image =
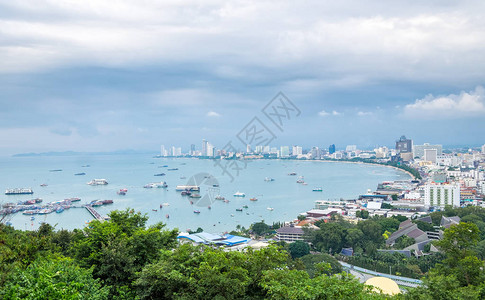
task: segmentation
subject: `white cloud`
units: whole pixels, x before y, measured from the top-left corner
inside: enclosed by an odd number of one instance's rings
[[[338,112],[334,110],[333,112],[332,110],[332,115],[337,116],[342,114],[343,113]]]
[[[356,114],[359,116],[365,116],[372,115],[372,112],[368,112],[360,111]]]
[[[321,111],[317,114],[320,116],[326,116],[330,114],[331,113],[329,113],[324,110]]]
[[[474,116],[485,113],[485,89],[479,86],[470,92],[466,92],[462,91],[459,95],[452,94],[445,96],[438,96],[436,97],[430,94],[421,99],[417,99],[414,104],[409,104],[404,107],[404,112],[405,116],[415,118],[440,118],[444,117],[451,118],[456,118]]]
[[[214,111],[211,111],[207,113],[207,116],[210,117],[218,117],[222,116],[218,113]]]

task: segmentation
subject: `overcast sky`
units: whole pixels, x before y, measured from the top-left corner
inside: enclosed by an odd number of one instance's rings
[[[259,117],[276,136],[273,145],[298,144],[305,147],[356,144],[361,148],[392,144],[403,134],[419,143],[427,142],[448,145],[480,145],[485,143],[485,20],[485,1],[424,1],[411,5],[406,1],[183,1],[102,1],[98,0],[68,1],[20,1],[0,0],[0,154],[52,151],[109,151],[121,149],[158,150],[161,144],[181,146],[185,152],[193,142],[199,149],[203,137],[221,148],[226,142],[237,140],[236,134],[254,117]],[[262,116],[261,109],[281,90],[302,113],[289,120],[280,131]]]

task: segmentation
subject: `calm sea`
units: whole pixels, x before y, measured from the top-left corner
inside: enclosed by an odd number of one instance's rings
[[[91,155],[85,156],[27,157],[0,158],[0,188],[32,187],[35,195],[0,195],[0,203],[15,202],[39,197],[46,203],[72,197],[82,198],[81,204],[95,200],[113,199],[114,204],[96,208],[102,215],[106,215],[110,210],[132,208],[148,215],[150,224],[162,221],[170,228],[178,228],[182,231],[202,227],[205,231],[218,233],[232,230],[238,225],[248,227],[251,223],[263,220],[267,223],[292,220],[300,213],[313,208],[315,200],[346,198],[354,198],[370,189],[374,190],[379,182],[387,180],[406,180],[410,178],[406,173],[390,168],[359,164],[310,161],[268,160],[250,161],[244,169],[232,181],[230,176],[223,175],[220,168],[211,160],[187,159],[169,159],[153,158],[147,155]],[[93,217],[83,208],[72,208],[59,214],[37,215],[34,221],[20,213],[13,215],[10,221],[16,228],[28,230],[36,229],[42,221],[66,229],[83,228]],[[202,188],[200,194],[208,197],[200,199],[190,199],[175,191],[175,185],[186,184],[193,175]],[[168,189],[155,188],[149,189],[142,188],[146,183],[167,181]],[[90,186],[85,183],[96,178],[104,178],[110,183],[105,186]],[[228,203],[213,199],[217,193],[231,201]],[[122,197],[115,192],[123,188],[128,189],[128,193]],[[246,198],[237,198],[232,195],[238,191],[246,194]],[[295,183],[299,176],[303,176],[307,185]],[[323,192],[311,191],[316,187],[323,187]],[[264,181],[265,177],[275,178],[270,182]],[[87,174],[83,176],[73,175],[82,172]],[[298,176],[288,176],[292,172],[296,172]],[[153,176],[164,172],[165,176]],[[169,204],[160,209],[162,203]],[[258,201],[250,201],[254,196]],[[243,207],[243,212],[235,210]],[[41,187],[42,182],[49,186]],[[199,215],[193,212],[199,210]],[[49,170],[63,170],[55,172]],[[213,200],[212,204],[206,200]]]

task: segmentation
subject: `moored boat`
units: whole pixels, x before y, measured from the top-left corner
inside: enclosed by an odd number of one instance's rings
[[[257,201],[258,199],[254,197],[249,199],[251,201]]]
[[[320,187],[317,187],[315,188],[311,191],[317,192],[321,192],[324,190]]]
[[[245,193],[239,192],[239,191],[237,192],[232,196],[237,197],[245,197]]]

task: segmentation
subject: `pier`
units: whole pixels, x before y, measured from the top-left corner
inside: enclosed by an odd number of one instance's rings
[[[88,205],[83,206],[87,209],[96,220],[103,221],[106,219],[100,215],[93,207],[89,205]]]

